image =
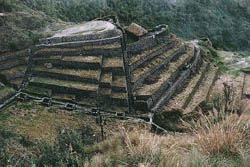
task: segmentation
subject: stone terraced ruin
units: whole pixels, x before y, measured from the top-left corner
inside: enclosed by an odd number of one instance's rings
[[[0,103],[2,103],[12,96],[20,89],[24,92],[39,97],[44,97],[55,100],[90,107],[88,108],[99,106],[103,111],[112,112],[139,114],[151,112],[169,112],[174,109],[182,109],[187,113],[193,111],[199,103],[207,99],[212,86],[217,76],[218,68],[204,58],[200,49],[197,45],[190,42],[185,42],[174,35],[168,32],[166,26],[158,26],[135,40],[129,40],[126,42],[124,34],[120,28],[109,22],[105,21],[92,21],[79,26],[78,28],[71,28],[62,31],[50,38],[40,40],[40,44],[36,46],[32,49],[15,53],[5,54],[0,56],[1,83],[0,84]]]
[[[0,104],[2,104],[3,103],[14,95],[15,95],[17,90],[19,90],[22,84],[24,78],[28,63],[28,57],[31,51],[27,50],[26,50],[14,53],[7,53],[0,56]]]

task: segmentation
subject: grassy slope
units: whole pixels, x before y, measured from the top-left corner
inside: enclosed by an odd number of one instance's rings
[[[28,102],[29,103],[18,103],[9,108],[5,111],[0,113],[0,165],[5,166],[9,165],[26,166],[63,166],[108,167],[125,166],[133,167],[142,166],[163,167],[170,166],[197,167],[201,166],[208,167],[212,166],[225,167],[249,166],[250,139],[249,128],[249,112],[243,114],[244,118],[240,120],[236,115],[231,115],[227,116],[216,113],[212,113],[207,116],[203,115],[195,124],[186,124],[189,130],[185,133],[179,133],[157,134],[151,133],[148,126],[136,122],[106,118],[104,129],[106,140],[100,142],[100,128],[95,121],[95,117],[73,112],[69,112],[58,108],[51,108],[51,109]]]
[[[0,17],[0,53],[3,52],[23,49],[28,47],[38,42],[39,38],[50,36],[53,32],[62,28],[71,23],[66,23],[57,18],[53,18],[47,15],[43,12],[34,10],[19,2],[12,1],[8,4],[5,0],[0,2],[1,7],[0,12],[4,14],[4,16]],[[5,6],[2,5],[6,3]]]

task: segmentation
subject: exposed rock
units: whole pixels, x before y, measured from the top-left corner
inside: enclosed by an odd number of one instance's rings
[[[45,63],[44,66],[48,69],[52,69],[53,67],[52,63]]]
[[[89,22],[88,22],[75,26],[69,28],[61,31],[53,36],[54,37],[61,37],[75,35],[85,35],[92,34],[103,33],[107,31],[116,29],[116,27],[111,23],[107,21],[91,21]]]
[[[139,25],[135,23],[132,23],[132,25],[131,23],[127,29],[127,31],[133,34],[138,37],[140,37],[146,34],[147,33],[149,32],[146,30],[146,29]]]

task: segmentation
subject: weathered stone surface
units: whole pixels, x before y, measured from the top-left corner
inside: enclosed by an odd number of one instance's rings
[[[79,26],[74,26],[70,28],[63,30],[60,32],[55,34],[52,38],[55,37],[61,37],[75,35],[79,35],[96,34],[100,34],[107,31],[111,30],[115,30],[116,28],[112,23],[105,21],[92,21],[77,25]]]
[[[139,25],[135,23],[132,23],[132,25],[131,23],[127,29],[127,31],[133,34],[138,37],[140,37],[144,35],[148,32],[146,29]]]
[[[67,42],[80,41],[95,40],[99,39],[110,38],[114,37],[121,36],[121,31],[117,29],[115,25],[110,22],[106,21],[92,21],[88,22],[75,26],[69,28],[61,31],[55,34],[53,37],[45,39],[40,40],[41,43],[46,44],[60,43]]]
[[[128,111],[128,105],[133,104],[136,109],[146,112],[151,111],[157,111],[168,102],[170,98],[176,94],[183,86],[185,82],[191,75],[197,71],[201,57],[199,53],[194,52],[194,44],[187,45],[181,40],[174,35],[168,33],[168,27],[165,25],[160,25],[149,31],[138,25],[133,22],[127,29],[128,35],[140,37],[138,41],[127,45],[122,42],[125,37],[117,27],[110,22],[104,21],[92,21],[60,31],[50,38],[40,40],[41,44],[36,46],[29,63],[32,63],[31,70],[28,74],[32,74],[29,86],[37,88],[41,88],[50,92],[45,94],[39,92],[40,96],[51,97],[55,97],[63,101],[69,101],[90,106],[105,105],[105,109],[110,109],[114,106],[124,108]],[[15,59],[27,53],[24,52],[19,54],[0,56],[0,63],[5,62],[1,68],[7,69],[11,69],[15,66],[19,66],[24,59]],[[182,116],[182,112],[176,111],[172,113],[161,113],[167,120],[178,123],[178,119],[172,118],[172,115],[177,115]],[[18,75],[13,74],[13,86],[20,83]],[[30,89],[29,92],[36,94],[34,89]],[[175,125],[167,125],[173,130]],[[191,95],[195,91],[189,91]],[[130,93],[130,85],[132,85]]]

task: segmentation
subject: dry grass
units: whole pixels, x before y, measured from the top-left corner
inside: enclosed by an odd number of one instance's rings
[[[114,75],[113,78],[112,85],[115,86],[122,87],[126,87],[126,78],[123,76],[118,76]]]
[[[180,66],[190,57],[192,52],[193,52],[193,48],[192,47],[188,47],[186,53],[182,55],[181,56],[178,60],[173,62],[169,63],[169,65],[165,68],[159,71],[159,78],[158,82],[149,85],[145,84],[141,87],[136,90],[136,94],[139,95],[151,95],[155,93],[168,79],[169,81],[169,79],[173,73],[177,71]],[[160,61],[162,61],[161,59]]]
[[[73,88],[81,90],[89,90],[96,91],[98,86],[99,85],[89,83],[77,82],[71,81],[61,80],[50,78],[34,77],[33,77],[31,82],[33,82],[43,84],[55,85],[65,87]]]
[[[112,80],[112,72],[106,72],[102,73],[101,77],[101,81],[99,82],[103,83],[107,83],[111,84]]]
[[[68,112],[55,112],[49,111],[53,109],[50,109],[42,107],[40,107],[36,109],[19,109],[19,110],[15,108],[11,109],[11,118],[5,122],[5,125],[11,128],[14,128],[17,133],[26,136],[31,139],[34,140],[43,140],[48,142],[49,143],[53,143],[57,137],[58,133],[61,129],[74,129],[78,128],[82,125],[86,123],[82,122],[83,117],[81,116],[76,117],[72,114]],[[84,117],[85,121],[86,122],[90,123],[91,122],[94,126],[95,124],[94,120],[92,121],[86,117]]]
[[[120,133],[115,134],[110,140],[98,144],[92,149],[97,153],[91,160],[86,163],[86,166],[96,167],[108,165],[114,166],[141,167],[158,167],[175,166],[179,166],[183,164],[182,159],[182,155],[184,155],[186,150],[190,147],[190,142],[191,144],[193,141],[192,137],[188,140],[181,135],[171,136],[173,135],[158,135],[151,133],[147,127],[137,126],[129,130],[122,127],[120,127]]]
[[[77,76],[85,78],[97,78],[99,73],[101,72],[98,70],[92,70],[76,69],[66,69],[54,68],[50,69],[43,67],[40,66],[36,67],[35,66],[34,70],[39,71],[45,72],[49,72],[59,74],[63,74],[68,75]]]
[[[104,58],[103,63],[103,67],[114,67],[112,68],[119,67],[123,67],[123,61],[121,57],[114,57],[110,58]]]
[[[134,55],[130,57],[130,63],[132,64],[146,57],[156,51],[162,48],[167,44],[173,42],[175,39],[176,41],[176,36],[171,36],[171,38],[162,45],[151,48],[146,50],[139,54]]]
[[[60,130],[66,129],[77,129],[84,126],[91,126],[91,128],[95,130],[96,134],[100,134],[100,128],[96,121],[96,117],[83,114],[76,112],[68,111],[55,107],[48,108],[37,104],[32,102],[20,103],[18,102],[17,104],[10,107],[4,111],[0,112],[0,127],[5,127],[8,129],[12,129],[19,134],[25,136],[33,141],[34,140],[38,140],[45,141],[49,143],[53,143],[59,134]],[[132,127],[135,125],[127,122],[126,123],[115,119],[111,119],[105,118],[106,123],[104,129],[105,135],[107,138],[119,130],[117,128],[119,124],[127,128]],[[5,115],[9,116],[5,120]]]
[[[115,167],[119,166],[132,167],[196,167],[205,166],[239,166],[248,167],[250,158],[249,154],[250,150],[250,137],[249,128],[237,115],[214,111],[206,115],[201,113],[199,119],[190,123],[184,123],[191,130],[184,133],[179,133],[157,134],[151,132],[150,127],[139,123],[134,123],[133,121],[123,120],[116,121],[112,119],[108,120],[105,126],[105,132],[109,134],[105,140],[99,143],[85,147],[84,150],[86,153],[95,154],[89,159],[83,160],[86,167]],[[32,106],[22,106],[21,112],[15,108],[15,112],[11,111],[11,117],[3,123],[9,127],[14,126],[18,132],[34,138],[42,138],[54,140],[54,134],[57,134],[56,130],[59,127],[76,128],[84,123],[95,127],[98,131],[99,127],[95,123],[95,119],[67,112],[50,112],[43,108],[34,110]],[[47,131],[51,136],[46,136]]]
[[[178,51],[181,47],[183,43],[179,42],[178,41],[178,45],[177,43],[176,46],[170,49],[158,56],[153,59],[152,59],[143,66],[141,66],[135,70],[133,71],[132,76],[132,80],[135,81],[139,79],[141,75],[145,74],[146,73],[151,70],[152,67],[160,63],[165,59],[170,56],[174,53]]]
[[[178,94],[171,99],[168,103],[168,105],[164,106],[164,109],[167,111],[173,108],[177,109],[179,108],[183,108],[187,99],[191,94],[193,90],[199,83],[199,81],[203,79],[202,77],[205,72],[206,72],[206,68],[207,64],[206,62],[203,62],[201,69],[200,67],[200,72],[196,74],[190,79],[187,82],[183,90]]]
[[[139,54],[131,56],[130,61],[131,65],[132,64],[140,60],[156,51],[160,49],[161,47],[162,49],[162,46],[159,46],[146,50],[143,52]]]
[[[188,112],[191,112],[195,110],[195,109],[201,102],[206,101],[207,97],[209,94],[210,89],[213,85],[213,83],[215,79],[218,72],[218,68],[212,66],[207,73],[205,78],[202,81],[198,89],[194,95],[192,99],[186,108],[187,113]]]
[[[243,127],[240,119],[235,115],[223,116],[222,114],[214,113],[210,113],[208,116],[204,115],[202,116],[201,120],[198,121],[193,128],[194,132],[195,132],[197,145],[199,146],[200,150],[206,154],[218,154],[235,155],[239,154],[241,149],[243,149],[244,146],[247,142],[244,137],[245,132],[243,132]]]
[[[123,99],[127,99],[127,95],[128,97],[127,93],[117,92],[112,92],[112,98]]]
[[[247,166],[249,165],[249,148],[249,130],[244,129],[244,125],[241,120],[237,115],[227,115],[222,113],[220,114],[215,112],[208,115],[202,114],[200,119],[194,124],[188,124],[191,132],[186,133],[170,134],[162,135],[151,133],[148,127],[136,126],[131,129],[127,129],[120,127],[119,133],[115,133],[111,138],[90,148],[91,151],[96,153],[94,157],[88,161],[86,161],[86,166],[96,167],[109,166],[145,167],[159,167],[200,166]]]

